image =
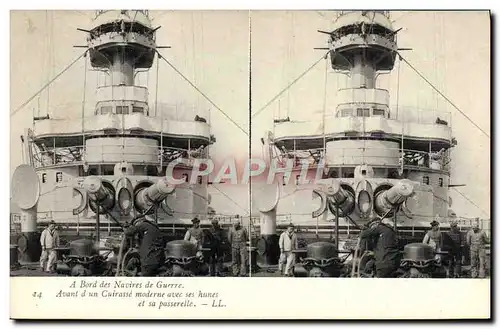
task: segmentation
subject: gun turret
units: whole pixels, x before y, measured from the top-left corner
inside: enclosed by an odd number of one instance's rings
[[[413,195],[414,191],[413,185],[407,180],[401,180],[393,186],[391,188],[383,190],[377,193],[375,197],[375,210],[378,215],[382,216],[387,213],[392,213],[395,208],[404,203],[407,199]]]
[[[174,191],[175,187],[168,184],[166,178],[163,178],[148,187],[142,187],[138,189],[135,193],[135,205],[136,209],[143,212],[149,209],[152,205],[157,204],[161,202],[170,194]]]
[[[114,207],[115,203],[115,192],[113,187],[111,183],[104,181],[100,178],[95,176],[89,176],[84,180],[83,185],[88,194],[90,206],[94,212],[96,210],[94,206],[98,206],[105,210],[110,210]]]
[[[332,180],[332,184],[328,185],[325,192],[328,197],[328,206],[330,211],[335,214],[337,207],[339,211],[339,217],[343,217],[350,214],[354,210],[355,200],[353,191],[348,189],[348,185],[343,187],[337,180]]]

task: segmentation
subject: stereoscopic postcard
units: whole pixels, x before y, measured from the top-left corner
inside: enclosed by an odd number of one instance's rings
[[[113,10],[12,10],[10,14],[10,311],[11,319],[332,319],[490,319],[491,302],[491,169],[491,20],[490,11],[304,10],[133,10],[120,8]]]

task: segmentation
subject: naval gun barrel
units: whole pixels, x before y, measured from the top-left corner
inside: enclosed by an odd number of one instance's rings
[[[351,191],[342,187],[338,180],[334,179],[329,183],[331,184],[319,185],[321,186],[313,191],[322,198],[322,204],[318,210],[313,212],[313,217],[317,217],[323,213],[325,209],[329,209],[332,214],[336,214],[338,208],[338,215],[341,217],[348,215],[353,211],[355,202],[354,195]]]
[[[166,197],[174,191],[174,186],[168,184],[166,178],[162,178],[152,185],[148,187],[144,187],[139,189],[135,194],[135,204],[138,209],[142,211],[145,211],[153,205],[158,204],[163,201]]]
[[[113,188],[111,184],[106,184],[99,177],[93,176],[89,176],[84,180],[83,185],[89,196],[90,201],[94,202],[97,205],[107,210],[113,209],[115,201]]]
[[[388,212],[392,210],[396,207],[402,204],[413,194],[414,190],[413,185],[407,180],[401,180],[389,189],[387,189],[379,193],[375,197],[375,208],[379,214],[383,214]]]
[[[345,204],[346,202],[351,203],[355,202],[354,201],[353,197],[351,194],[341,187],[340,183],[336,180],[333,180],[331,185],[328,185],[325,191],[326,195],[330,198],[333,203],[340,206],[341,205]]]

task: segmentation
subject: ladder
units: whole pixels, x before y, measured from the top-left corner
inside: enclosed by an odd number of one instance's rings
[[[358,238],[355,249],[353,255],[352,266],[351,273],[351,277],[354,278],[359,278],[360,276],[360,268],[361,258],[359,254],[360,250],[360,246],[361,240],[362,239]]]

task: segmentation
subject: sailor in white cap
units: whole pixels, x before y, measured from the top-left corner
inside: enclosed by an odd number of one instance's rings
[[[56,223],[52,220],[49,224],[47,228],[43,230],[40,239],[42,249],[42,253],[40,259],[40,266],[42,271],[45,271],[50,273],[55,271],[55,263],[57,260],[57,254],[55,248],[59,247],[60,243],[59,233],[56,228]]]
[[[441,251],[442,243],[442,235],[440,229],[440,225],[438,221],[436,219],[438,219],[437,215],[435,220],[433,220],[430,224],[432,229],[428,231],[424,237],[423,241],[422,242],[429,245],[437,252]]]
[[[184,240],[189,241],[197,245],[198,250],[200,250],[202,246],[203,242],[203,232],[200,226],[200,220],[196,217],[192,219],[192,221],[193,226],[189,229],[188,229],[185,235]]]
[[[294,265],[295,261],[295,255],[293,251],[298,249],[298,242],[297,237],[294,231],[294,226],[291,222],[286,230],[280,235],[279,242],[280,251],[281,251],[279,262],[279,271],[283,274],[286,276],[292,276],[292,269]],[[283,273],[283,265],[287,264],[286,265]]]

